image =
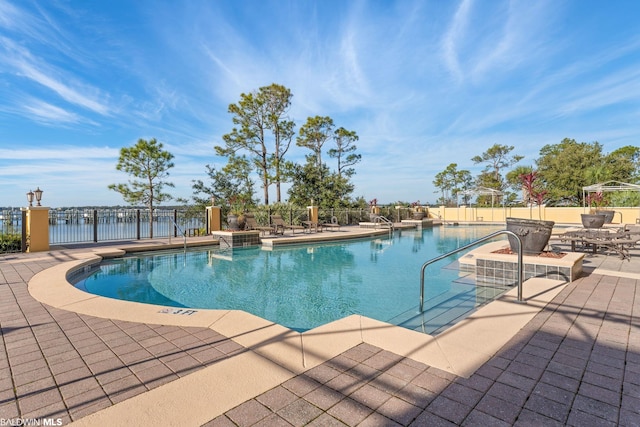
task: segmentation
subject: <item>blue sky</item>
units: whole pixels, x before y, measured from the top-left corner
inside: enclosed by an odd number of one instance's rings
[[[162,0],[58,1],[0,0],[0,206],[25,206],[26,192],[38,186],[44,190],[43,203],[51,207],[124,204],[120,195],[107,189],[108,184],[126,182],[128,176],[115,170],[120,147],[133,145],[140,138],[157,138],[175,157],[171,176],[173,196],[190,197],[192,179],[205,179],[205,164],[222,165],[225,160],[215,156],[213,149],[233,127],[227,106],[238,101],[240,95],[274,83],[288,87],[294,95],[289,115],[300,127],[309,116],[322,115],[359,134],[358,149],[363,159],[357,168],[355,195],[388,203],[396,200],[434,202],[438,196],[431,181],[452,161],[476,174],[483,168],[470,160],[496,143],[516,146],[514,153],[526,156],[520,164],[532,165],[542,145],[559,143],[565,136],[583,142],[599,141],[607,153],[625,145],[639,145],[640,129],[640,2],[633,0],[607,2],[591,0],[481,1],[360,1],[326,0],[310,1]],[[293,147],[288,159],[302,162],[307,149]]]

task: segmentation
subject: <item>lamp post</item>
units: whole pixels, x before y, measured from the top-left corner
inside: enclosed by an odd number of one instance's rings
[[[29,201],[29,207],[31,207],[33,206],[34,192],[30,190],[27,194],[26,192],[28,203]]]
[[[43,191],[38,188],[40,187],[37,187],[37,188],[34,192],[37,203],[37,206],[41,206],[41,200]]]

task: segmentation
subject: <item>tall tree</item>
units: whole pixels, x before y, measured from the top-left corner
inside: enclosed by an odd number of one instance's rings
[[[454,182],[454,186],[453,191],[457,198],[459,193],[470,188],[472,185],[473,179],[470,171],[466,170],[461,170],[456,173]],[[463,203],[469,203],[469,196],[464,194],[463,199]]]
[[[158,143],[155,138],[148,141],[141,139],[132,147],[124,147],[120,150],[120,154],[116,169],[125,172],[134,178],[130,180],[128,184],[111,184],[108,188],[120,193],[126,202],[131,204],[144,203],[149,210],[149,222],[150,238],[153,238],[153,217],[154,203],[159,203],[172,199],[171,195],[162,192],[164,187],[174,187],[173,183],[165,181],[169,174],[168,170],[174,166],[171,160],[175,157],[167,151],[163,150],[163,143]]]
[[[640,177],[640,147],[632,146],[625,146],[615,150],[604,157],[604,161],[607,167],[611,172],[610,179],[622,182],[635,183]]]
[[[442,203],[446,205],[454,203],[457,199],[457,194],[468,187],[471,183],[471,173],[467,170],[457,170],[457,163],[451,163],[441,172],[436,175],[433,183],[435,187],[440,189],[442,194],[441,199]],[[456,196],[455,200],[453,196]]]
[[[337,159],[337,172],[339,176],[345,175],[345,176],[350,177],[355,174],[355,169],[351,167],[361,161],[361,155],[355,153],[357,148],[354,142],[359,139],[355,131],[349,131],[342,127],[339,127],[334,133],[333,139],[335,143],[335,148],[328,149],[328,155],[332,158]]]
[[[566,202],[576,205],[582,204],[582,187],[596,183],[591,182],[594,178],[594,168],[603,164],[602,146],[598,142],[588,143],[578,143],[573,139],[565,138],[558,144],[551,144],[543,146],[540,151],[540,156],[536,161],[538,175],[548,192],[547,196],[552,203]]]
[[[217,154],[225,157],[244,151],[249,153],[251,163],[258,174],[262,183],[265,204],[269,205],[269,187],[274,181],[277,185],[279,198],[280,192],[281,168],[283,164],[283,158],[288,149],[294,133],[294,124],[284,116],[289,108],[292,95],[290,91],[281,85],[273,84],[266,87],[262,87],[257,91],[249,94],[241,93],[239,103],[229,105],[228,111],[233,115],[233,122],[235,126],[229,134],[223,135],[224,147],[220,146],[214,147]],[[271,131],[274,149],[270,149],[269,131]]]
[[[329,117],[314,116],[316,117],[309,117],[304,125],[300,129],[296,144],[301,147],[305,147],[312,150],[316,165],[320,171],[322,163],[322,152],[323,146],[333,135],[334,124],[332,119]]]
[[[523,159],[523,156],[510,154],[515,147],[497,144],[495,144],[479,156],[474,156],[471,160],[475,163],[486,163],[484,171],[479,177],[478,184],[489,188],[493,188],[502,191],[504,188],[504,184],[501,170],[510,167]]]
[[[274,148],[271,159],[272,179],[276,186],[276,201],[281,203],[281,184],[283,180],[284,157],[288,150],[294,135],[295,122],[285,116],[291,105],[292,94],[290,90],[283,85],[274,84],[259,89],[259,97],[264,97],[267,117],[266,123],[269,130],[271,130],[274,140]]]

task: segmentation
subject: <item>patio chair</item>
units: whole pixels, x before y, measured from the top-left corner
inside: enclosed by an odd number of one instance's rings
[[[305,228],[304,226],[298,225],[286,224],[282,218],[280,214],[271,215],[271,221],[273,225],[275,234],[279,233],[284,235],[285,230],[289,229],[292,230],[292,234],[295,234],[295,230],[301,230],[304,232]]]
[[[269,226],[260,226],[256,220],[254,215],[249,213],[244,213],[245,221],[245,230],[260,230],[261,234],[265,234],[266,232],[273,233],[275,227]]]
[[[332,222],[326,222],[322,224],[322,227],[325,228],[333,230],[337,229],[338,230],[340,229],[340,225],[338,221],[336,216],[332,216],[331,221]]]

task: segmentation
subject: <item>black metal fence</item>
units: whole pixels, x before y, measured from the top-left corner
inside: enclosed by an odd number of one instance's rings
[[[159,209],[154,210],[152,219],[149,211],[144,209],[66,209],[62,210],[49,210],[49,244],[55,244],[120,240],[136,240],[150,238],[176,237],[191,230],[205,229],[205,212],[194,213],[187,210],[168,209],[164,210]]]
[[[260,206],[252,211],[257,221],[261,225],[269,225],[269,219],[271,214],[280,214],[287,223],[299,225],[309,219],[309,212],[307,208],[294,207],[286,205],[276,205],[272,206]],[[371,209],[351,209],[319,209],[318,215],[320,221],[330,222],[334,216],[341,225],[357,225],[361,222],[366,222],[371,220]],[[412,219],[412,210],[407,207],[398,208],[392,207],[379,207],[380,211],[378,215],[383,216],[393,222],[399,222],[404,219]]]
[[[22,252],[22,212],[18,209],[8,209],[4,210],[0,210],[0,253]]]
[[[179,237],[182,233],[199,234],[206,229],[206,212],[189,209],[155,209],[150,223],[150,214],[147,209],[117,208],[94,209],[90,208],[50,209],[49,214],[49,244],[57,244],[146,239],[151,237],[151,226],[154,238]],[[22,228],[24,212],[16,208],[0,210],[0,253],[23,251],[27,245],[26,239],[22,239],[23,232]],[[272,214],[279,214],[291,224],[299,224],[309,219],[309,209],[284,205],[259,206],[253,212],[259,224],[268,225]],[[361,222],[370,220],[370,209],[319,209],[319,221],[331,222],[334,216],[341,225],[356,225]],[[379,214],[393,221],[411,218],[411,212],[409,208],[396,209],[392,207],[381,207]]]

